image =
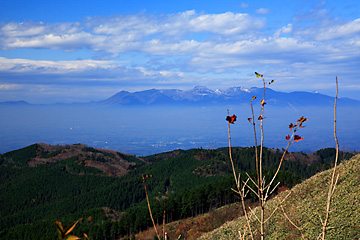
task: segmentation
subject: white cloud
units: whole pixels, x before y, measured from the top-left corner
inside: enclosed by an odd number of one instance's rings
[[[240,6],[242,8],[248,8],[249,6],[249,5],[245,3],[241,3]]]
[[[16,84],[0,84],[0,90],[13,90],[20,89],[21,87],[20,85]]]
[[[92,29],[93,34],[102,34],[115,36],[124,35],[124,40],[126,38],[130,41],[138,40],[148,35],[154,34],[160,31],[158,23],[150,16],[148,16],[141,14],[137,15],[133,15],[125,16],[121,15],[110,18],[100,18],[90,19],[88,24]]]
[[[243,34],[255,31],[264,27],[265,23],[263,19],[258,19],[246,14],[228,12],[220,14],[198,14],[193,10],[185,12],[158,17],[140,14],[141,15],[119,16],[108,19],[95,19],[92,21],[94,34],[104,34],[114,36],[123,36],[123,39],[129,41],[137,41],[155,34],[168,38],[170,36],[177,38],[181,36],[193,33],[205,32],[219,34]]]
[[[264,25],[264,21],[259,19],[254,19],[247,14],[236,14],[229,12],[221,14],[202,15],[192,19],[188,23],[190,29],[195,32],[211,32],[219,34],[233,34],[246,33],[246,31],[251,31],[251,29],[261,29]]]
[[[280,29],[275,32],[274,35],[275,38],[279,38],[281,34],[290,34],[292,32],[293,26],[293,25],[289,23],[289,24],[286,25],[288,26],[284,26]]]
[[[18,23],[20,24],[14,23],[10,23],[5,25],[1,28],[1,30],[5,36],[10,37],[19,37],[34,36],[42,34],[45,32],[46,28],[44,24],[38,23],[40,24],[24,23]]]
[[[195,33],[205,33],[234,36],[242,35],[246,36],[264,27],[265,23],[263,19],[255,18],[247,14],[236,13],[228,12],[220,14],[198,14],[192,10],[176,14],[172,14],[161,16],[155,16],[142,14],[132,15],[121,15],[110,18],[90,18],[81,23],[62,23],[56,24],[34,23],[9,23],[2,26],[0,32],[0,45],[4,49],[13,48],[42,48],[72,50],[81,49],[85,47],[97,51],[104,51],[112,53],[128,52],[141,50],[142,43],[158,39],[171,42],[181,40],[182,36],[189,37]]]
[[[316,39],[320,41],[325,40],[330,40],[340,38],[351,37],[360,35],[360,18],[359,18],[344,24],[333,26],[328,26],[319,30],[316,36]]]
[[[187,40],[185,40],[178,42],[172,43],[174,42],[163,42],[157,39],[152,40],[145,43],[142,50],[151,54],[170,56],[173,55],[196,55],[200,53],[201,53],[203,48],[209,47],[209,43],[205,42],[200,42],[192,40],[191,41]]]
[[[15,73],[23,72],[29,72],[36,71],[40,74],[49,73],[61,73],[68,72],[66,73],[74,72],[87,71],[87,70],[96,68],[107,69],[113,68],[120,65],[119,62],[113,61],[86,60],[70,61],[56,61],[58,62],[50,61],[43,61],[24,59],[8,59],[0,56],[0,72],[17,72]]]
[[[24,48],[40,48],[57,49],[72,50],[95,44],[96,43],[105,39],[99,39],[100,35],[94,39],[94,36],[82,30],[79,23],[74,23],[46,24],[41,22],[37,23],[27,22],[29,23],[10,23],[6,24],[0,28],[0,36],[3,35],[0,39],[0,45],[3,49]]]
[[[104,42],[105,37],[99,36],[92,36],[91,34],[83,32],[79,32],[81,33],[67,34],[59,35],[49,34],[36,37],[33,38],[21,39],[20,38],[16,39],[12,42],[7,44],[7,47],[12,48],[39,48],[60,49],[69,50],[80,49],[83,47],[92,46]]]
[[[360,89],[360,84],[350,84],[346,86],[343,87],[346,89],[352,90],[356,90],[359,91]]]
[[[261,14],[268,14],[270,10],[267,8],[259,8],[261,9],[257,9],[256,12],[256,13]]]
[[[147,68],[141,67],[137,67],[136,69],[140,70],[145,76],[152,76],[156,77],[157,76],[161,76],[159,75],[166,77],[183,77],[185,73],[181,72],[163,71],[152,71],[145,69]]]
[[[146,82],[162,81],[163,83],[167,79],[172,79],[172,81],[186,81],[184,72],[168,70],[160,70],[148,69],[144,67],[134,67],[124,66],[121,62],[115,61],[86,60],[68,61],[40,61],[25,59],[9,59],[0,57],[0,89],[13,90],[24,85],[51,85],[55,84],[64,85],[97,85],[102,87],[103,84],[108,85],[130,84],[134,85],[149,84]]]

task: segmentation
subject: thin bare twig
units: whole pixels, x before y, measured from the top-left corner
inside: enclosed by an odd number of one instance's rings
[[[257,187],[255,188],[259,188],[259,187],[255,182],[249,175],[246,171],[246,175],[248,176],[248,179],[250,179],[252,183]]]
[[[336,179],[334,183],[334,187],[332,192],[331,195],[332,196],[333,195],[338,181],[339,175],[340,174],[337,174]]]
[[[277,206],[270,215],[264,222],[265,223],[270,220],[272,216],[277,210],[282,203],[289,197],[292,192],[290,190],[289,194],[287,194],[283,200],[282,199],[279,205],[277,205]]]
[[[232,188],[231,189],[231,190],[240,195],[242,193],[240,192],[239,191]]]
[[[280,206],[285,217],[296,229],[300,231],[301,237],[302,239],[306,239],[303,233],[303,229],[305,225],[306,226],[308,223],[306,224],[302,227],[297,226],[290,218],[286,213],[284,208],[281,203]]]
[[[255,193],[255,190],[249,186],[247,185],[250,190],[258,197],[260,197],[256,191]],[[244,182],[245,185],[243,186],[246,186],[246,183]]]
[[[269,196],[274,192],[280,183],[279,181],[270,192],[269,194],[268,192],[270,188],[268,188],[266,193],[265,196],[265,202]]]
[[[240,174],[239,172],[238,177],[237,187],[240,188],[240,184],[241,172]]]
[[[248,180],[249,182],[249,178],[244,182],[243,180],[243,187],[241,189],[243,194],[244,194],[245,188],[247,185]],[[239,186],[240,188],[240,185]]]
[[[259,223],[260,223],[260,219],[256,216],[256,214],[252,209],[249,205],[249,207],[250,211]]]
[[[321,215],[318,211],[317,213],[320,219],[321,224],[324,225],[324,223]]]

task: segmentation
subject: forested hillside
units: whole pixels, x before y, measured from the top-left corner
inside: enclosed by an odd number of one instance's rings
[[[208,212],[223,205],[238,201],[231,190],[233,182],[227,148],[212,150],[201,149],[179,150],[139,158],[134,156],[114,151],[92,148],[82,144],[55,146],[43,144],[35,144],[25,148],[0,155],[0,235],[0,239],[56,239],[56,231],[54,223],[57,219],[67,224],[83,218],[74,231],[80,236],[85,232],[93,239],[106,239],[123,237],[148,228],[151,224],[146,203],[142,176],[146,174],[153,175],[146,181],[155,220],[162,223],[164,204],[166,202],[166,221],[170,222]],[[331,167],[335,154],[335,149],[324,149],[310,154],[300,153],[290,153],[282,168],[283,172],[277,177],[283,186],[289,188],[320,171]],[[233,148],[233,155],[238,169],[253,174],[254,168],[254,148]],[[270,172],[281,158],[281,149],[264,149],[264,170]],[[353,153],[342,153],[343,158],[352,157]],[[254,196],[249,195],[249,201]]]

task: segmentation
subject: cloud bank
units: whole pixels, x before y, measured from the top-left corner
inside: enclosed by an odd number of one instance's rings
[[[150,14],[143,12],[137,14],[119,15],[108,17],[89,17],[77,22],[60,22],[56,23],[36,22],[4,22],[0,24],[0,46],[2,54],[12,52],[20,56],[22,52],[30,49],[34,51],[46,50],[55,53],[44,60],[25,58],[0,57],[0,91],[8,93],[35,86],[52,89],[59,86],[85,91],[95,86],[102,87],[104,93],[97,96],[99,100],[112,91],[150,88],[189,88],[196,84],[216,88],[238,86],[250,87],[257,86],[252,72],[257,71],[280,83],[274,87],[278,90],[292,91],[299,90],[327,92],[334,89],[334,79],[337,74],[341,80],[341,86],[351,94],[351,89],[360,89],[360,83],[355,79],[359,76],[360,56],[360,17],[347,21],[333,18],[323,9],[317,10],[316,20],[308,20],[304,17],[295,16],[284,25],[269,25],[267,15],[272,12],[266,8],[261,8],[256,11],[257,15],[245,13],[226,12],[218,14],[199,13],[193,10],[171,14]],[[92,55],[92,59],[80,60],[76,59],[56,60],[56,54],[76,54],[84,51]],[[89,94],[83,93],[83,100],[90,100],[94,92],[89,90]],[[316,14],[312,9],[311,15]],[[56,98],[61,98],[59,93]]]

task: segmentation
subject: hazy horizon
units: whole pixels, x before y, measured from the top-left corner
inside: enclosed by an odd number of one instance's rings
[[[190,107],[140,106],[135,107],[94,105],[90,106],[53,105],[35,106],[30,105],[0,106],[3,116],[0,122],[0,154],[36,143],[42,142],[54,145],[60,145],[82,143],[92,147],[104,148],[142,156],[178,149],[203,148],[211,149],[228,146],[227,124],[225,120],[228,107],[231,115],[236,114],[239,118],[231,127],[233,146],[248,147],[255,145],[252,126],[246,118],[251,117],[250,107],[247,103],[236,106],[232,105],[226,106]],[[310,152],[329,147],[335,147],[333,132],[333,107],[303,107],[295,109],[288,107],[270,107],[265,108],[264,128],[265,132],[265,147],[284,149],[287,143],[284,137],[290,133],[288,126],[291,122],[295,123],[298,118],[302,116],[310,118],[305,127],[297,133],[305,139],[292,144],[289,151],[302,152]],[[338,132],[340,149],[349,151],[360,150],[359,140],[360,130],[353,127],[353,118],[359,117],[360,113],[356,108],[346,108],[338,109]],[[260,113],[257,108],[256,114]],[[346,116],[352,115],[351,119]]]

